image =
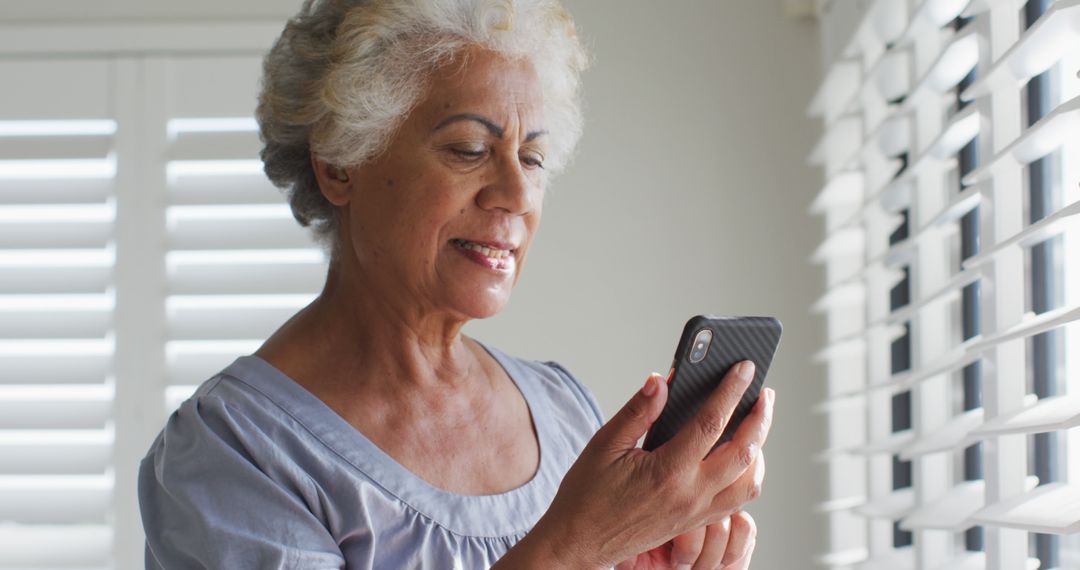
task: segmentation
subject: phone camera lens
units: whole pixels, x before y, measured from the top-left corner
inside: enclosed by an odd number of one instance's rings
[[[705,357],[712,339],[712,332],[708,329],[702,329],[696,335],[689,356],[690,363],[697,363],[702,361]]]

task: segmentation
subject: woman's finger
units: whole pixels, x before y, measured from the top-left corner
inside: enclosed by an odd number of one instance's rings
[[[740,425],[733,438],[717,447],[706,457],[703,467],[709,480],[715,483],[715,488],[723,488],[731,483],[730,477],[732,472],[745,463],[748,458],[752,459],[765,443],[772,424],[774,392],[767,388],[762,393],[751,412]]]
[[[728,371],[717,388],[713,391],[694,416],[667,442],[657,450],[676,465],[689,465],[699,463],[707,456],[722,434],[730,418],[754,376],[754,364],[750,361],[742,361]]]
[[[689,569],[700,556],[706,536],[706,528],[702,527],[687,532],[677,536],[672,539],[671,562],[677,570]]]
[[[667,387],[661,375],[654,373],[648,377],[644,386],[606,423],[597,432],[589,443],[591,447],[601,446],[607,450],[620,452],[635,448],[638,440],[642,437],[659,416],[667,399]]]
[[[743,560],[748,559],[756,540],[756,524],[752,517],[744,511],[738,511],[730,517],[731,527],[726,551],[721,562],[725,565],[732,565]]]
[[[726,517],[718,523],[711,524],[706,527],[705,539],[701,553],[693,567],[693,570],[713,570],[720,567],[729,541],[730,518]]]
[[[726,516],[739,510],[744,505],[754,500],[760,495],[765,475],[765,461],[764,454],[758,450],[757,456],[747,471],[733,483],[714,496],[710,505],[710,512],[720,516]]]
[[[751,542],[748,552],[745,556],[729,566],[721,567],[724,570],[749,570],[752,556],[756,547],[756,540]]]

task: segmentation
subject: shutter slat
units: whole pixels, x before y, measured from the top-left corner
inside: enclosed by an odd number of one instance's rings
[[[876,88],[878,94],[887,101],[892,101],[906,95],[910,87],[911,55],[906,51],[894,51],[886,53],[880,58],[872,72],[868,75]]]
[[[111,548],[113,533],[111,527],[104,524],[88,525],[0,525],[0,568],[61,568],[69,570],[75,569],[110,568]]]
[[[62,159],[105,159],[111,151],[112,145],[112,136],[39,136],[5,137],[0,131],[0,154],[5,160]]]
[[[932,570],[985,570],[989,567],[986,560],[986,552],[965,552],[965,553],[939,566],[937,566]],[[1041,564],[1039,560],[1034,558],[1028,558],[1025,568],[1027,570],[1038,570]]]
[[[45,386],[0,384],[0,430],[29,429],[104,429],[111,411],[113,393],[111,387],[103,385],[53,385]]]
[[[1058,534],[1066,534],[1080,532],[1080,486],[1063,483],[1050,483],[1039,487],[1017,497],[987,506],[973,515],[972,520],[978,524],[1014,528],[1035,532]]]
[[[258,160],[262,145],[256,132],[188,132],[178,134],[170,146],[169,153],[169,160],[176,161],[254,160]]]
[[[852,282],[845,285],[832,288],[821,297],[811,306],[811,310],[816,313],[823,313],[845,307],[856,306],[860,306],[865,302],[866,288],[864,284],[860,281],[856,282]]]
[[[876,131],[867,137],[868,144],[876,144],[881,154],[886,157],[896,156],[910,148],[912,137],[910,122],[906,116],[894,116],[890,119],[886,119]]]
[[[1033,26],[1025,31],[1016,43],[1011,46],[980,79],[974,82],[961,96],[967,101],[988,95],[996,89],[1021,84],[1044,71],[1065,54],[1076,48],[1078,37],[1076,30],[1080,29],[1080,0],[1056,0]]]
[[[174,205],[218,205],[241,204],[280,204],[284,200],[281,192],[270,183],[259,169],[254,172],[207,174],[185,174],[181,172],[174,172],[169,179],[169,202]]]
[[[953,532],[961,532],[976,525],[972,519],[973,515],[985,507],[985,480],[979,480],[959,482],[942,496],[928,504],[922,505],[902,520],[900,525],[903,530],[937,529]],[[1035,477],[1026,477],[1025,486],[1029,491],[1037,486],[1039,480]]]
[[[0,339],[0,384],[18,385],[33,384],[102,384],[111,369],[112,342],[108,340],[71,339],[9,340]]]
[[[924,152],[940,160],[950,158],[956,154],[980,132],[980,117],[976,107],[969,106],[952,117],[949,122],[939,135],[930,144]]]
[[[961,482],[931,503],[919,506],[900,522],[900,528],[907,531],[929,529],[944,530],[952,532],[961,532],[974,525],[968,519],[984,506],[985,481],[981,480]]]
[[[810,259],[814,262],[820,264],[831,258],[846,256],[858,255],[862,253],[864,248],[864,231],[856,228],[848,228],[833,233],[813,252]]]
[[[968,27],[954,37],[918,81],[910,94],[900,106],[907,110],[914,109],[919,102],[921,98],[935,94],[940,95],[955,87],[978,62],[979,50],[978,38],[973,27]]]
[[[868,551],[864,548],[856,548],[848,550],[836,551],[818,556],[815,560],[820,565],[834,567],[849,567],[854,564],[864,561],[868,558]]]
[[[861,205],[865,178],[860,171],[849,171],[838,174],[828,181],[812,202],[810,210],[811,213],[825,213],[831,210]]]
[[[1057,107],[1031,127],[1023,131],[1018,137],[964,178],[964,183],[973,184],[990,179],[995,171],[1007,160],[1025,164],[1031,163],[1053,151],[1080,129],[1080,97],[1076,97]]]
[[[1074,216],[1080,215],[1080,201],[1076,201],[1062,208],[1015,234],[1006,237],[982,253],[970,258],[963,263],[965,268],[980,266],[995,258],[1008,248],[1015,246],[1030,247],[1045,240],[1075,228],[1080,229],[1080,225]]]
[[[0,519],[23,525],[92,524],[104,524],[112,487],[111,477],[104,475],[80,476],[14,476],[2,475],[0,479]]]
[[[167,302],[169,339],[178,340],[224,339],[233,340],[259,339],[267,337],[290,317],[313,300],[314,294],[294,295],[241,295],[203,296],[171,296]]]
[[[109,429],[90,430],[65,430],[55,429],[35,430],[20,429],[16,430],[0,430],[0,493],[5,489],[4,476],[13,475],[41,476],[46,475],[88,475],[104,473],[108,469],[113,438]]]
[[[0,205],[28,204],[104,204],[111,194],[113,181],[107,178],[101,179],[49,179],[29,179],[13,181],[5,181],[0,187]]]
[[[822,502],[815,506],[815,511],[822,513],[828,513],[840,511],[852,510],[866,503],[866,497],[861,495],[856,496],[842,497]]]
[[[915,559],[913,547],[905,547],[892,550],[887,553],[872,557],[861,563],[855,566],[856,570],[910,570],[915,567]]]
[[[808,107],[808,113],[813,116],[822,116],[827,124],[832,124],[834,120],[840,116],[840,112],[852,98],[856,96],[861,80],[861,66],[857,60],[847,59],[838,59],[828,70],[822,83],[813,97]]]
[[[861,146],[862,132],[862,120],[854,116],[846,116],[837,120],[831,128],[827,130],[815,145],[808,156],[808,160],[813,164],[826,164],[828,157],[844,156],[840,161],[831,162],[829,166],[836,166],[850,161],[858,152]]]
[[[912,41],[920,32],[928,28],[938,29],[944,26],[960,15],[971,0],[922,0],[914,10],[907,28],[901,37],[901,41],[906,43]]]
[[[943,425],[930,432],[922,434],[910,443],[899,450],[899,457],[904,460],[910,460],[918,456],[947,451],[961,447],[971,432],[984,422],[984,412],[983,408],[977,408],[952,417]]]
[[[279,251],[263,252],[257,250],[251,251],[226,252],[225,258],[215,258],[212,252],[184,252],[184,256],[171,255],[167,260],[170,282],[170,292],[175,295],[268,294],[283,294],[306,293],[320,289],[325,275],[326,263],[321,255],[306,255],[313,252],[309,250]],[[198,253],[207,253],[201,259]]]
[[[944,285],[921,298],[916,298],[914,302],[907,305],[882,317],[879,322],[883,324],[900,324],[914,318],[921,312],[932,308],[941,303],[953,302],[958,298],[963,288],[978,280],[982,276],[982,272],[976,268],[957,273]]]
[[[903,488],[878,497],[873,497],[864,505],[855,509],[856,513],[866,518],[894,520],[902,518],[911,512],[915,506],[915,497],[914,488]]]
[[[1068,394],[1038,399],[1032,395],[1021,409],[990,419],[971,432],[972,439],[984,439],[1008,434],[1023,433],[1039,433],[1069,429],[1080,425],[1080,394]]]
[[[988,335],[973,343],[967,351],[969,357],[976,357],[988,350],[1010,341],[1029,338],[1036,335],[1080,320],[1080,307],[1067,306],[1036,315],[1029,312],[1020,323],[1009,329],[1000,333]]]
[[[863,332],[859,332],[829,343],[825,348],[815,353],[811,358],[816,362],[826,362],[833,359],[841,358],[862,352],[866,345]]]
[[[879,454],[892,454],[911,444],[914,439],[915,434],[911,429],[892,433],[885,437],[857,447],[852,450],[855,453],[864,455]]]
[[[169,208],[168,216],[170,247],[175,250],[246,249],[289,249],[313,247],[313,243],[306,231],[297,224],[287,206],[283,204],[263,205],[223,206],[175,206]]]

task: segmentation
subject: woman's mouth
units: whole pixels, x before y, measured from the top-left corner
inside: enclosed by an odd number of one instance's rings
[[[487,268],[499,271],[508,271],[514,268],[516,250],[507,244],[487,242],[477,242],[456,238],[449,241],[453,246],[467,258]]]

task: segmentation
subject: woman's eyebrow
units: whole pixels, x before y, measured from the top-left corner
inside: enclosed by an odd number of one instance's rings
[[[453,115],[439,122],[432,130],[433,133],[455,122],[464,121],[474,121],[484,126],[490,132],[498,138],[502,138],[505,132],[505,130],[484,116],[472,113],[463,113]],[[545,130],[530,131],[525,138],[525,142],[529,142],[540,136],[549,133]]]

